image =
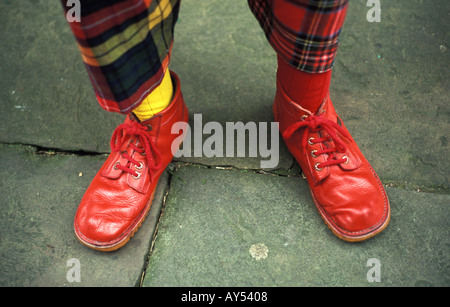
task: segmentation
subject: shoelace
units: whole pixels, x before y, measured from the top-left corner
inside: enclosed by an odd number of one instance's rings
[[[296,107],[309,114],[307,115],[303,115],[301,120],[289,126],[282,134],[284,138],[289,138],[296,130],[303,128],[307,129],[303,135],[301,147],[306,150],[307,143],[312,144],[328,142],[332,142],[336,147],[331,147],[321,150],[314,150],[311,154],[315,157],[324,154],[330,155],[326,161],[315,165],[316,170],[320,171],[327,166],[336,165],[348,162],[348,157],[343,157],[339,160],[334,154],[338,152],[344,153],[347,149],[345,144],[338,135],[337,132],[341,133],[347,139],[350,137],[346,130],[344,129],[336,123],[325,117],[323,113],[319,115],[315,115],[296,104],[292,103]],[[328,135],[320,138],[308,138],[308,135],[313,132],[318,132],[322,130],[326,131]]]
[[[142,155],[145,155],[150,173],[150,179],[153,180],[152,176],[152,172],[160,168],[161,161],[160,154],[157,149],[148,132],[151,127],[144,126],[134,121],[130,121],[129,123],[123,123],[116,128],[112,136],[110,144],[112,151],[116,152],[120,151],[124,142],[128,139],[126,136],[136,136],[138,139],[140,144],[143,148],[138,147],[132,141],[127,145]],[[141,163],[137,161],[126,152],[121,155],[128,161],[126,165],[117,164],[115,167],[131,174],[136,179],[140,177],[141,174],[130,168],[133,164],[138,170],[143,167]],[[152,158],[154,154],[155,159]]]

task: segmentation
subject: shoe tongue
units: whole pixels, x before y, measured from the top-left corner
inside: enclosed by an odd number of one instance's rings
[[[130,113],[127,117],[126,122],[134,122],[142,126],[148,127],[147,128],[148,132],[149,132],[154,129],[152,124],[155,117],[152,117],[143,121],[140,120],[134,113]]]
[[[137,116],[132,112],[131,112],[128,117],[129,117],[129,120],[136,122],[140,124],[141,124],[141,122]]]
[[[317,113],[314,113],[311,111],[301,106],[301,104],[293,101],[292,100],[290,101],[291,105],[295,106],[295,110],[296,108],[298,113],[299,111],[301,117],[307,116],[311,116],[313,115],[318,116],[326,112],[327,108],[328,108],[329,94],[327,94],[327,95],[323,100],[320,106],[316,112]]]
[[[328,93],[323,100],[315,115],[319,115],[324,113],[326,111],[328,104],[329,98],[330,100],[329,94],[330,93]]]

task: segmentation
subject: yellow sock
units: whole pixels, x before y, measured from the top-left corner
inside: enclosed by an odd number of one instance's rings
[[[133,112],[141,121],[148,119],[165,109],[170,103],[172,99],[173,93],[173,86],[169,71],[168,69],[164,76],[162,81],[158,87],[151,92]]]

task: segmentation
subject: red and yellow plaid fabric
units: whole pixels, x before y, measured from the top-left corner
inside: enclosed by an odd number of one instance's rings
[[[247,0],[251,10],[259,22],[270,44],[281,57],[293,66],[303,71],[314,73],[324,72],[332,68],[335,58],[339,43],[338,39],[345,19],[348,4],[348,0]]]
[[[114,112],[127,113],[139,105],[160,83],[168,66],[172,47],[174,26],[178,17],[179,1],[175,0],[81,0],[81,22],[70,22],[69,24],[74,34],[98,101],[105,110]],[[66,0],[61,0],[66,12],[71,8],[65,6]]]
[[[138,106],[147,95],[159,85],[168,66],[173,42],[173,33],[179,10],[180,0],[81,0],[81,22],[70,22],[69,24],[74,34],[98,101],[105,110],[123,113],[128,113]],[[270,44],[278,54],[295,67],[307,72],[318,73],[331,69],[338,46],[338,39],[345,17],[348,0],[248,0],[250,8],[262,27]],[[65,5],[67,0],[60,0],[67,13],[70,8]]]

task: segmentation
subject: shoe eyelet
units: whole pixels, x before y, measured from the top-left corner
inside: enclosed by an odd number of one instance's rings
[[[308,117],[308,115],[302,115],[300,120],[303,121],[307,119]]]
[[[315,166],[314,166],[317,171],[321,171],[324,169],[322,168],[317,167],[319,166],[320,162],[318,163],[316,163]]]
[[[344,155],[343,157],[342,155],[342,159],[346,159],[346,161],[342,163],[347,164],[349,163],[349,159],[348,156]]]
[[[311,142],[315,139],[312,137],[311,136],[308,140],[308,144],[310,145],[314,145],[315,144]]]
[[[120,162],[116,162],[114,165],[114,169],[117,170],[118,170],[118,167],[116,166],[120,165]]]
[[[318,151],[317,150],[313,150],[311,151],[311,155],[313,158],[317,158],[318,156],[314,154]]]
[[[133,178],[135,179],[139,179],[141,175],[142,174],[136,171],[137,176],[132,175]]]
[[[143,168],[143,164],[141,161],[140,164],[135,166],[135,167],[137,170],[141,170]]]
[[[152,129],[152,125],[148,124],[149,125],[144,125],[147,127],[147,131],[151,131]]]

